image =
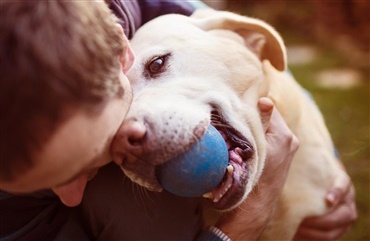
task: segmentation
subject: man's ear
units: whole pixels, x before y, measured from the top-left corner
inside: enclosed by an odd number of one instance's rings
[[[125,48],[120,59],[120,60],[122,67],[122,71],[126,74],[128,70],[132,67],[135,57],[134,53],[130,45],[129,41],[126,36],[121,25],[117,23],[116,22],[116,27],[118,32],[123,36],[125,44]]]
[[[262,60],[268,59],[275,68],[282,71],[286,69],[287,62],[286,49],[282,39],[278,33],[268,24],[260,20],[243,16],[229,12],[221,11],[217,11],[210,9],[199,9],[191,16],[193,19],[193,23],[200,28],[206,31],[219,29],[233,31],[243,37],[246,46]]]

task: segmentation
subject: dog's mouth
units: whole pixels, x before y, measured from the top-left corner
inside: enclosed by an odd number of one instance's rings
[[[227,145],[229,154],[229,163],[222,182],[213,190],[210,192],[203,195],[211,201],[212,201],[214,208],[222,210],[229,209],[236,205],[243,197],[245,192],[249,177],[249,164],[254,154],[254,150],[251,144],[240,132],[235,129],[225,120],[222,117],[217,111],[211,111],[211,123],[222,135]]]

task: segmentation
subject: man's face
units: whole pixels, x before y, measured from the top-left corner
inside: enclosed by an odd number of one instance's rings
[[[95,175],[99,167],[103,166],[111,161],[110,148],[111,143],[128,110],[132,100],[132,91],[126,76],[124,74],[132,65],[134,58],[130,48],[125,54],[120,77],[121,84],[124,89],[124,94],[122,98],[116,98],[112,99],[107,103],[102,112],[96,115],[90,115],[83,110],[78,110],[57,129],[50,139],[43,147],[43,149],[35,154],[35,163],[27,172],[19,174],[17,178],[9,182],[0,182],[0,189],[14,193],[28,193],[43,189],[52,188],[66,206],[77,206],[81,201],[84,189],[88,180]]]

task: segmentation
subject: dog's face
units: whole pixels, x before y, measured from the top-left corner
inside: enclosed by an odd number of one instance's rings
[[[280,39],[273,30],[261,22],[229,13],[220,13],[211,11],[199,14],[190,18],[178,15],[167,15],[153,20],[142,27],[136,34],[131,43],[136,56],[136,61],[128,74],[134,93],[134,100],[128,114],[117,135],[112,148],[115,161],[121,166],[126,175],[139,184],[153,191],[162,191],[156,175],[157,167],[172,158],[184,152],[202,136],[209,125],[213,125],[220,131],[226,142],[229,150],[229,167],[222,184],[206,196],[212,200],[215,207],[222,210],[228,210],[238,205],[248,194],[258,179],[264,164],[265,154],[265,138],[257,107],[257,99],[268,91],[262,68],[261,59],[268,58],[276,68],[284,69],[285,63],[285,53]]]

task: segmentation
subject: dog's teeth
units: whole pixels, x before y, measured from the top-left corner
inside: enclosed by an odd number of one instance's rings
[[[213,199],[214,198],[212,193],[210,192],[202,195],[204,196],[202,197],[209,199]]]
[[[232,185],[232,183],[227,183],[231,180],[229,179],[228,179],[229,181],[221,183],[220,186],[222,186],[223,190],[222,188],[219,193],[215,196],[210,192],[203,195],[203,197],[213,200],[214,204],[215,203],[219,202],[222,198],[227,192],[231,187]],[[230,164],[229,164],[226,169],[229,174],[232,174],[234,171],[234,167]],[[229,177],[230,179],[230,175],[228,175]]]
[[[229,164],[227,167],[227,169],[228,173],[232,174],[234,170],[234,167],[233,166]]]
[[[222,197],[221,193],[219,196],[213,199],[213,202],[216,203],[222,198]]]

